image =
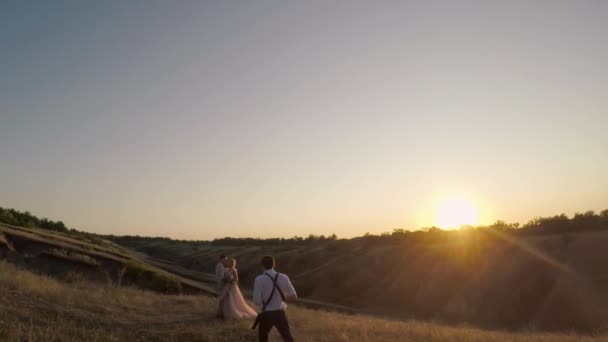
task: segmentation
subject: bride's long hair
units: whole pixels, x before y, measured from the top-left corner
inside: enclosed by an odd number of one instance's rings
[[[236,266],[236,259],[234,258],[230,258],[227,260],[227,264],[228,268],[235,268]]]

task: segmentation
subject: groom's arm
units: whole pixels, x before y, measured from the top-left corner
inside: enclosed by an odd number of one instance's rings
[[[286,281],[282,289],[284,293],[286,302],[287,301],[297,301],[298,297],[294,287],[293,287],[288,276],[284,275]]]

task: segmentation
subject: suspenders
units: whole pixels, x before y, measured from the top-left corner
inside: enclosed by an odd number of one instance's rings
[[[273,283],[273,288],[270,295],[268,299],[264,304],[263,302],[262,312],[264,312],[268,304],[269,304],[273,297],[275,292],[275,289],[278,290],[282,300],[285,301],[285,297],[282,291],[278,285],[277,283],[278,281],[279,273],[276,274],[274,280],[269,274],[265,273],[265,275],[269,277]]]
[[[258,324],[259,324],[260,318],[263,313],[275,294],[276,290],[278,290],[281,297],[283,301],[285,300],[285,296],[280,288],[277,283],[279,275],[278,271],[273,279],[269,274],[265,273],[273,283],[273,287],[269,297],[266,301],[263,301],[262,306],[262,313],[258,314],[252,327],[253,331],[254,330],[256,329]]]

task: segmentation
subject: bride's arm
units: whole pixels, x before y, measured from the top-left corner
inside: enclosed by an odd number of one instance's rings
[[[238,271],[235,269],[231,270],[232,272],[233,279],[237,284],[239,279],[238,275]]]
[[[225,283],[229,282],[233,279],[230,278],[232,278],[231,273],[227,268],[226,270],[225,268],[224,275],[223,279]]]

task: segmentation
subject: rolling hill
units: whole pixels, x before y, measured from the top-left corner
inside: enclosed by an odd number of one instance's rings
[[[195,293],[202,292],[213,293],[212,289],[201,284],[168,272],[152,265],[139,258],[136,254],[109,241],[84,235],[80,235],[0,224],[0,259],[4,259],[18,266],[40,274],[44,274],[68,281],[74,281],[85,280],[119,286],[131,286],[164,293]]]
[[[517,236],[488,230],[464,231],[438,232],[438,237],[432,241],[404,240],[389,243],[380,239],[361,239],[329,241],[298,245],[227,246],[161,239],[135,238],[113,238],[116,243],[164,261],[164,269],[173,271],[186,270],[201,282],[206,281],[218,255],[222,253],[236,257],[244,288],[248,288],[259,271],[258,259],[266,253],[277,257],[279,269],[289,275],[302,296],[313,300],[341,305],[357,312],[396,318],[430,320],[452,324],[466,323],[490,329],[535,329],[555,331],[572,330],[587,332],[604,331],[608,325],[608,270],[603,266],[608,258],[608,232],[594,232]]]
[[[302,299],[297,305],[289,307],[298,340],[321,341],[358,340],[365,341],[524,341],[605,341],[608,324],[608,272],[603,265],[608,256],[608,231],[603,229],[588,231],[528,234],[501,229],[465,229],[457,231],[398,232],[388,235],[350,239],[320,238],[281,240],[224,239],[213,241],[182,241],[160,238],[102,236],[66,229],[43,229],[0,224],[0,289],[3,293],[0,317],[0,340],[78,341],[82,340],[245,341],[254,338],[246,322],[218,322],[213,319],[214,308],[212,271],[219,253],[237,257],[243,292],[248,295],[253,278],[259,271],[258,261],[262,255],[271,254],[277,258],[279,270],[289,274]],[[58,226],[51,221],[45,221],[52,228]]]
[[[0,336],[0,340],[9,342],[26,341],[192,341],[235,342],[256,340],[249,321],[219,321],[214,318],[215,302],[213,298],[205,295],[183,295],[163,294],[126,287],[119,287],[85,281],[68,283],[26,271],[4,261],[0,261]],[[298,341],[332,342],[339,341],[421,341],[429,342],[452,341],[483,342],[514,341],[551,342],[593,342],[608,341],[605,336],[585,336],[568,333],[547,333],[486,331],[466,326],[452,327],[423,322],[387,320],[364,315],[350,315],[291,306],[288,310],[293,332]],[[271,341],[279,341],[278,333],[271,332]]]

